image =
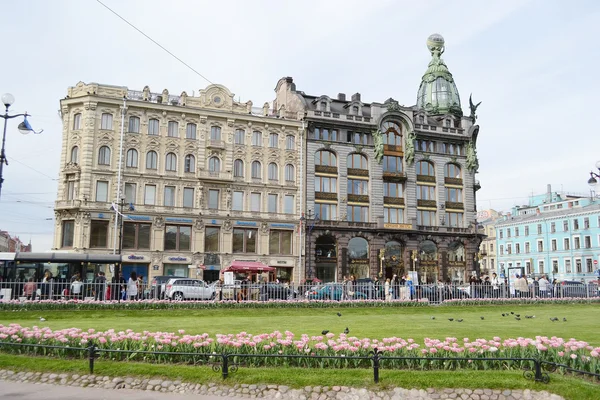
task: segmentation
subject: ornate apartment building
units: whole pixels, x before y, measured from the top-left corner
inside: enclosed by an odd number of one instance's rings
[[[282,279],[300,280],[299,256],[300,192],[301,177],[299,150],[303,148],[302,115],[287,119],[273,115],[267,102],[263,108],[254,109],[251,102],[239,103],[225,86],[211,85],[194,96],[151,92],[147,86],[142,92],[122,87],[80,82],[60,101],[63,126],[60,181],[55,210],[56,219],[54,247],[76,252],[105,253],[122,247],[123,272],[126,276],[133,270],[145,277],[158,275],[201,276],[210,281],[218,279],[219,271],[231,265],[234,260],[260,262],[277,268],[277,276]],[[123,213],[122,246],[118,246],[120,226],[115,226],[114,204]]]
[[[419,86],[416,106],[404,107],[391,98],[382,103],[365,103],[358,92],[347,99],[343,93],[335,97],[309,95],[297,90],[292,78],[283,78],[277,83],[274,107],[280,115],[288,117],[304,114],[307,126],[306,149],[305,203],[306,237],[306,277],[330,281],[352,274],[359,278],[378,276],[390,278],[395,274],[417,273],[419,282],[447,281],[464,282],[471,273],[478,273],[477,256],[482,235],[477,233],[475,193],[480,187],[474,176],[478,168],[475,145],[479,127],[475,124],[477,107],[471,103],[471,116],[463,116],[459,95],[452,76],[441,57],[445,47],[441,35],[431,35],[426,42],[432,58]]]

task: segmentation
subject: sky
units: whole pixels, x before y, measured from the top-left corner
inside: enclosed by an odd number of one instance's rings
[[[544,193],[548,183],[557,191],[589,195],[588,177],[599,157],[600,139],[594,119],[600,82],[595,69],[600,61],[594,40],[598,37],[600,22],[600,2],[580,0],[567,2],[558,0],[443,0],[404,1],[388,0],[298,0],[280,1],[212,0],[101,0],[108,6],[214,83],[224,84],[242,101],[252,100],[255,106],[274,99],[274,87],[279,78],[291,75],[299,90],[315,95],[360,92],[364,102],[382,102],[391,97],[408,106],[415,104],[419,84],[431,57],[424,42],[431,33],[441,33],[446,40],[444,59],[454,77],[461,96],[463,112],[469,114],[468,99],[471,92],[475,102],[483,101],[477,111],[480,130],[478,141],[479,175],[482,188],[477,194],[478,209],[505,211],[518,204],[526,204],[530,195]],[[147,84],[154,93],[166,88],[173,94],[198,92],[210,83],[171,56],[94,0],[22,0],[1,2],[4,52],[0,66],[0,94],[10,92],[16,97],[11,113],[28,112],[33,129],[44,129],[42,134],[21,135],[17,129],[19,118],[8,121],[3,187],[0,199],[0,228],[33,244],[34,252],[51,250],[55,215],[52,208],[57,194],[62,127],[58,112],[60,99],[80,81],[117,85],[140,91]]]

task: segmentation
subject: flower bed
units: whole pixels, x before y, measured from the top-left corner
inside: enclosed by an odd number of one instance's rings
[[[471,340],[467,338],[424,339],[424,343],[417,343],[413,340],[395,337],[381,339],[359,338],[341,334],[337,336],[331,333],[319,336],[302,335],[297,338],[291,331],[254,334],[244,332],[237,334],[217,334],[214,338],[207,334],[189,335],[182,330],[177,333],[161,332],[108,331],[98,332],[92,329],[85,331],[75,328],[53,331],[49,328],[23,327],[17,324],[0,327],[0,351],[21,354],[82,358],[87,357],[86,347],[93,343],[103,350],[128,351],[125,353],[100,351],[100,358],[107,359],[163,363],[189,363],[198,364],[220,361],[219,354],[246,354],[250,357],[239,357],[233,360],[252,367],[279,366],[322,368],[371,368],[371,359],[352,359],[352,357],[369,357],[369,352],[376,348],[382,352],[382,357],[427,357],[423,360],[405,360],[383,359],[380,364],[384,368],[450,369],[507,369],[531,367],[531,363],[524,361],[481,360],[481,358],[533,358],[567,365],[572,368],[593,373],[600,373],[600,347],[594,347],[583,341],[553,337],[502,339],[498,337]],[[60,346],[54,348],[24,347],[17,344]],[[435,360],[442,357],[467,358],[467,360]],[[332,359],[317,358],[313,356],[334,356],[343,358]],[[273,358],[259,357],[265,355],[279,355]],[[291,358],[280,357],[286,355],[303,357]]]

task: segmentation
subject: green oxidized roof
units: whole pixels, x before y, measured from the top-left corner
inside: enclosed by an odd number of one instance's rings
[[[421,84],[419,88],[417,102],[417,107],[424,110],[431,115],[442,115],[450,113],[458,116],[462,116],[462,112],[459,94],[451,74],[441,57],[441,55],[445,50],[443,37],[438,34],[432,34],[427,40],[427,46],[431,53],[432,59],[428,66],[427,70],[423,76]]]

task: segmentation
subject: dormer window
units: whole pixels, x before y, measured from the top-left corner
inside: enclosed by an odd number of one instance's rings
[[[359,111],[359,107],[357,106],[353,106],[352,109],[352,111],[354,115],[358,115]]]
[[[323,101],[321,102],[320,103],[320,107],[321,111],[327,111],[327,102]]]
[[[451,123],[450,119],[446,119],[445,122],[445,127],[451,127]]]
[[[419,118],[420,125],[421,124],[425,124],[425,119],[424,115],[420,115]]]

